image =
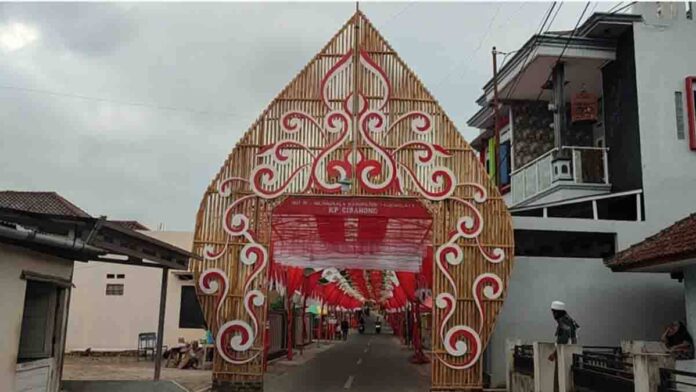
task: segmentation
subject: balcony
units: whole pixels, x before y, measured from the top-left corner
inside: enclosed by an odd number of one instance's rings
[[[609,192],[611,188],[608,171],[608,149],[600,147],[566,146],[550,150],[532,161],[513,171],[511,175],[512,191],[512,200],[511,207],[516,207],[530,205],[539,202],[551,202],[560,200],[605,193]]]

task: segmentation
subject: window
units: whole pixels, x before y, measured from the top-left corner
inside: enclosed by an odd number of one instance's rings
[[[689,138],[689,148],[696,151],[696,76],[690,76],[686,77],[685,84],[687,119]]]
[[[683,99],[682,92],[678,91],[675,94],[675,106],[676,120],[677,140],[683,140],[685,139],[683,111]]]
[[[109,296],[109,295],[122,296],[124,292],[124,284],[107,284],[106,287],[106,295]]]
[[[181,299],[179,319],[179,328],[205,328],[206,323],[205,322],[200,305],[197,298],[194,286],[182,286],[181,295]]]
[[[125,274],[117,274],[116,277],[118,279],[125,279]]]
[[[106,277],[108,279],[114,279],[115,277],[115,275],[113,274],[107,274]]]
[[[510,150],[511,152],[510,144],[509,140],[500,144],[500,177],[501,187],[504,187],[510,184],[511,176],[511,167]]]
[[[58,289],[54,284],[29,280],[27,282],[23,314],[22,319],[18,357],[18,361],[48,358],[53,355],[53,339],[56,320],[57,298]]]

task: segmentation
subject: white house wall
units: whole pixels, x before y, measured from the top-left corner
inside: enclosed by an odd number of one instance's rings
[[[669,321],[684,319],[684,298],[682,285],[665,274],[631,273],[614,273],[598,259],[545,258],[517,257],[510,280],[508,295],[502,309],[488,348],[487,367],[491,373],[493,386],[504,384],[506,375],[505,363],[506,339],[519,339],[530,344],[535,341],[554,342],[555,323],[550,310],[551,301],[558,300],[566,302],[569,314],[579,323],[578,339],[581,345],[619,346],[621,340],[658,340]]]
[[[684,140],[677,140],[674,92],[681,91],[684,95],[684,81],[686,76],[696,75],[696,20],[686,20],[684,2],[662,3],[663,18],[657,18],[658,3],[636,3],[634,12],[642,15],[645,21],[634,23],[635,57],[645,206],[645,217],[652,229],[650,235],[696,211],[696,152],[688,149],[688,134]],[[688,113],[684,101],[684,114]]]
[[[156,268],[131,266],[107,263],[90,262],[88,263],[76,263],[73,281],[75,285],[71,299],[67,336],[66,351],[79,351],[89,348],[95,351],[119,351],[136,349],[139,332],[157,332],[157,326],[162,269]],[[182,281],[171,272],[168,283],[164,332],[164,344],[170,346],[176,344],[179,337],[192,341],[204,337],[204,331],[200,329],[189,329],[179,328],[179,315],[181,296],[181,287],[185,285],[193,285],[193,281]],[[192,249],[193,232],[171,232],[143,231],[142,233],[187,250]],[[125,279],[108,280],[111,282],[124,284],[124,296],[105,296],[106,274],[125,274]]]
[[[0,244],[0,316],[0,368],[0,391],[15,391],[14,385],[21,328],[26,288],[26,281],[20,278],[22,271],[29,271],[39,274],[48,275],[59,278],[70,280],[73,269],[73,262],[39,253],[10,245]]]

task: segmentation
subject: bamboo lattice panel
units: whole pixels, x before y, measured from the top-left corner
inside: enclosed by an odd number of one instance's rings
[[[455,390],[481,387],[481,355],[490,336],[503,300],[511,268],[514,245],[511,219],[497,188],[491,183],[476,156],[433,97],[361,12],[357,12],[271,103],[236,146],[205,193],[197,217],[194,251],[205,259],[191,262],[204,315],[216,338],[219,353],[214,360],[214,379],[228,381],[261,381],[263,373],[264,328],[266,320],[272,209],[286,196],[303,194],[345,197],[337,180],[342,178],[351,181],[350,196],[417,198],[423,202],[433,214],[434,274],[433,290],[434,306],[432,385],[433,390]]]

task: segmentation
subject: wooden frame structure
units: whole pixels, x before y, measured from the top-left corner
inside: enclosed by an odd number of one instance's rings
[[[357,12],[274,100],[241,139],[205,192],[197,217],[193,252],[203,257],[202,261],[191,260],[190,268],[196,276],[198,295],[207,321],[215,337],[217,350],[213,372],[214,390],[262,390],[268,280],[271,241],[270,224],[272,209],[288,196],[405,198],[421,201],[433,217],[434,274],[432,285],[434,305],[432,344],[432,390],[472,390],[481,389],[482,371],[480,358],[491,333],[505,294],[514,251],[512,222],[504,202],[472,150],[433,97],[361,12]]]

